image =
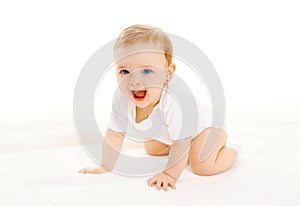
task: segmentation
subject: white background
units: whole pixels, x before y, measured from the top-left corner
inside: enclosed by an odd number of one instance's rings
[[[75,84],[81,69],[89,57],[100,47],[107,42],[117,37],[121,31],[132,24],[143,23],[155,25],[167,32],[173,33],[189,40],[198,46],[208,57],[216,68],[224,87],[228,108],[237,107],[259,106],[286,108],[295,108],[300,103],[300,98],[297,91],[300,85],[298,78],[300,46],[299,7],[295,1],[198,1],[179,3],[173,1],[118,1],[101,1],[53,1],[49,2],[35,1],[8,1],[0,3],[1,36],[0,41],[0,88],[1,94],[0,113],[17,117],[23,116],[46,115],[51,113],[72,115],[72,101]]]
[[[36,1],[10,1],[0,1],[0,191],[0,205],[101,205],[110,203],[112,205],[153,205],[153,202],[168,205],[298,205],[299,199],[300,161],[299,157],[300,111],[298,107],[300,102],[298,77],[300,66],[300,7],[297,1],[286,0],[278,1],[257,0],[247,1],[240,0],[216,1],[165,1],[161,0],[135,1]],[[76,81],[83,66],[91,55],[104,44],[117,37],[122,30],[131,25],[139,23],[151,24],[189,40],[199,47],[208,57],[215,67],[224,86],[227,108],[228,142],[242,144],[242,154],[232,169],[219,175],[207,177],[194,175],[186,169],[177,185],[177,190],[167,194],[161,191],[149,190],[146,184],[147,179],[127,178],[109,173],[104,176],[91,176],[76,173],[80,168],[96,165],[78,143],[72,122],[73,97]],[[102,86],[97,90],[96,106],[103,104],[100,94],[110,94],[109,89],[113,91],[113,87]],[[103,126],[108,122],[109,111],[97,112]],[[112,71],[105,82],[111,84],[115,82]],[[185,74],[179,64],[176,72]]]

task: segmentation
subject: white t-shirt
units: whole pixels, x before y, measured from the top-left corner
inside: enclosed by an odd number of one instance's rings
[[[131,101],[130,97],[123,94],[119,91],[117,91],[114,97],[112,107],[111,119],[109,124],[109,128],[115,131],[125,133],[127,137],[129,133],[131,133],[134,140],[140,139],[144,141],[148,139],[154,139],[166,144],[172,145],[172,140],[178,140],[190,137],[194,138],[198,134],[206,128],[211,127],[212,123],[212,112],[208,104],[196,99],[195,103],[196,107],[195,111],[191,111],[188,116],[185,116],[186,119],[183,123],[183,111],[187,111],[184,109],[190,109],[190,103],[186,103],[180,104],[180,101],[167,89],[163,89],[160,101],[153,109],[148,118],[138,123],[135,121],[136,115],[136,105]],[[128,132],[133,130],[136,132]]]

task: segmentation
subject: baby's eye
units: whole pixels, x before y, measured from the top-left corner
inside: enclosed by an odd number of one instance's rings
[[[125,69],[121,69],[123,70],[120,70],[120,74],[129,74],[129,71]]]
[[[150,69],[144,69],[143,72],[145,74],[149,74],[153,71]]]

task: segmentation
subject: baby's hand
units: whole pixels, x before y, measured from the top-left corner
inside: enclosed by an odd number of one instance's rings
[[[176,180],[168,175],[163,173],[160,173],[151,178],[147,180],[148,186],[149,186],[153,187],[151,186],[156,185],[156,187],[159,191],[160,190],[162,186],[164,190],[167,191],[167,187],[170,186],[173,188],[171,189],[176,189],[175,184]]]
[[[79,171],[79,173],[92,174],[102,174],[110,171],[100,166],[98,167],[92,168],[88,167],[84,168]]]

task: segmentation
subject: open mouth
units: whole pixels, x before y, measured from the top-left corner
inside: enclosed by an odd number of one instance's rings
[[[131,90],[132,95],[135,100],[138,101],[143,101],[145,99],[147,92],[147,90],[135,90],[137,91]]]

